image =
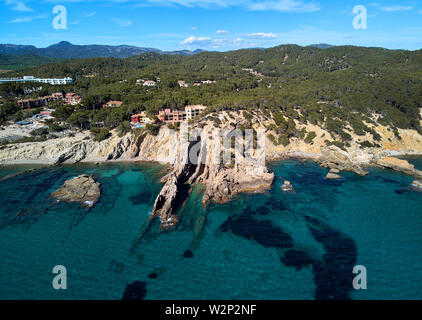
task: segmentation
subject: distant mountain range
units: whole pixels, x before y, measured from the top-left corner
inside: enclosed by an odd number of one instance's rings
[[[152,48],[147,48],[125,45],[116,46],[102,45],[74,45],[67,41],[63,41],[45,48],[39,48],[29,45],[0,44],[0,54],[4,55],[19,56],[35,55],[41,57],[67,59],[89,58],[100,57],[106,57],[125,58],[151,52],[165,54],[192,55],[202,52],[204,50],[188,51],[190,50],[175,51],[167,52]]]

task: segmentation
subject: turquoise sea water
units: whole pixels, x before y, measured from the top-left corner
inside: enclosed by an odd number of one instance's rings
[[[311,162],[285,161],[271,164],[270,168],[277,176],[274,188],[265,194],[241,195],[228,204],[202,207],[202,186],[194,186],[188,201],[181,211],[182,221],[176,231],[160,233],[152,222],[152,228],[145,228],[148,217],[161,186],[158,181],[165,173],[165,167],[148,164],[125,164],[81,165],[46,168],[0,181],[0,299],[121,299],[127,286],[137,281],[142,283],[144,299],[347,299],[422,299],[422,194],[409,188],[413,178],[395,172],[371,168],[368,176],[362,177],[343,172],[341,181],[329,181],[324,178],[327,172]],[[98,204],[92,210],[82,209],[76,204],[57,203],[48,196],[66,180],[82,173],[93,174],[102,186],[102,195]],[[368,291],[354,291],[352,287],[354,265],[365,265],[368,273]],[[67,268],[68,290],[57,291],[52,288],[52,268],[62,264]],[[280,189],[284,179],[290,180],[295,188],[296,194],[283,194]],[[0,178],[29,168],[25,167],[0,167]],[[418,166],[422,165],[420,157],[410,160]]]

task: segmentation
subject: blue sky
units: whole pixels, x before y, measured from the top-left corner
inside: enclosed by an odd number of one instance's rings
[[[422,48],[422,2],[418,0],[343,0],[159,0],[64,0],[60,1],[48,0],[0,0],[0,43],[27,44],[44,47],[63,40],[69,41],[75,44],[105,44],[116,45],[125,44],[169,50],[194,49],[198,48],[221,51],[252,47],[269,47],[287,43],[306,45],[315,43],[344,44],[368,46],[378,46],[393,49],[408,49],[413,50]],[[353,9],[357,4],[367,7],[368,26],[366,30],[354,30],[353,25]],[[53,7],[57,5],[64,5],[67,10],[67,30],[57,30],[52,27],[54,16]]]

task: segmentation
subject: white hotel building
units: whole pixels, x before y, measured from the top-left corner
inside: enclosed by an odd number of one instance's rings
[[[1,83],[14,82],[18,82],[22,83],[31,82],[44,83],[54,85],[65,85],[70,84],[74,81],[73,80],[72,78],[36,78],[33,76],[25,76],[22,78],[1,78],[0,81],[0,85]]]

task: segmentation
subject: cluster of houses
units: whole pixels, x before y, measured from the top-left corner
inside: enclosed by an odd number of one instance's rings
[[[162,110],[158,113],[157,117],[159,122],[171,124],[179,123],[187,120],[191,120],[198,116],[202,112],[208,107],[201,105],[192,105],[186,107],[184,111],[168,109]],[[147,116],[145,111],[138,114],[133,115],[131,118],[131,124],[132,128],[142,128],[149,124],[155,122]]]
[[[81,98],[79,95],[72,93],[68,93],[64,95],[61,93],[53,93],[53,94],[46,96],[35,98],[18,100],[17,103],[20,108],[25,109],[29,109],[34,108],[43,107],[47,105],[51,102],[59,100],[63,100],[66,104],[75,105],[79,104],[81,102]]]
[[[205,84],[212,84],[217,82],[215,81],[210,80],[206,80],[204,81],[193,83],[193,85],[194,87],[201,86]],[[188,87],[192,85],[186,82],[182,80],[178,80],[178,85],[183,88],[187,88]]]
[[[73,93],[66,93],[64,97],[64,100],[66,104],[73,105],[79,105],[77,104],[81,103],[82,99],[80,95]]]
[[[22,121],[17,122],[16,124],[23,127],[27,128],[28,130],[32,130],[48,128],[48,127],[45,122],[46,120],[55,119],[52,115],[52,113],[56,110],[52,109],[50,109],[44,108],[40,113],[33,116],[32,117]]]

